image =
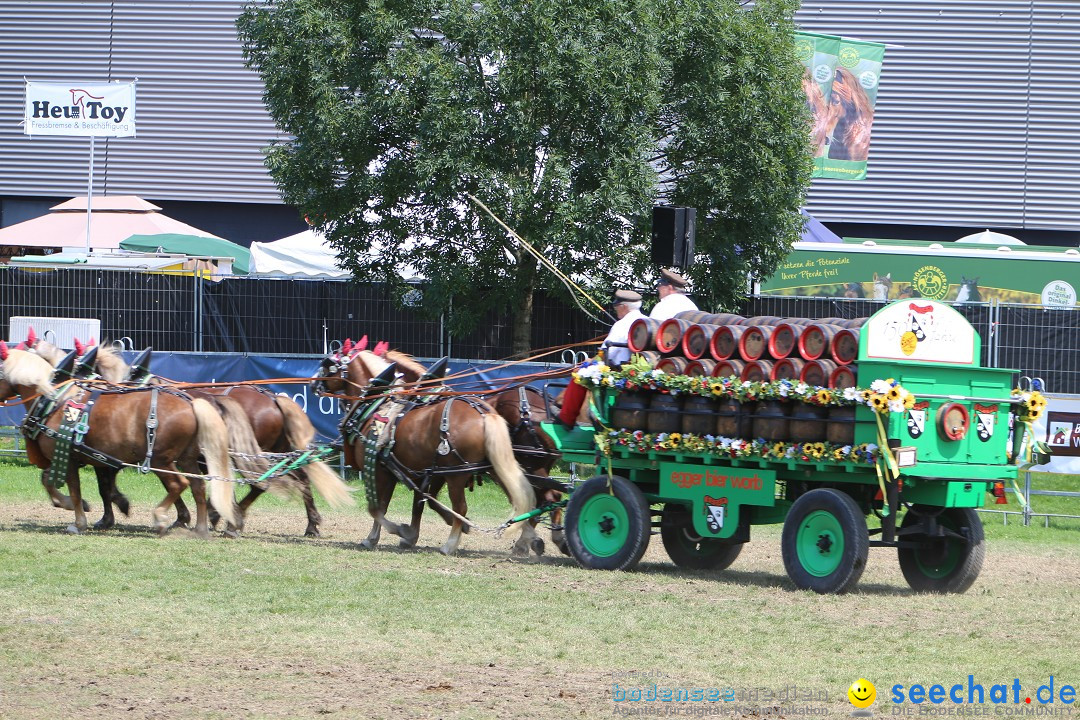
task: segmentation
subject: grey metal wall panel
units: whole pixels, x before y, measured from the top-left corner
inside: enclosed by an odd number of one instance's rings
[[[256,74],[244,68],[234,22],[244,3],[238,0],[126,2],[0,2],[0,143],[6,162],[0,173],[0,194],[70,196],[86,193],[90,141],[86,138],[25,137],[19,124],[24,94],[22,77],[46,81],[137,79],[137,138],[97,139],[94,193],[134,194],[150,198],[195,201],[279,203],[280,197],[262,163],[262,149],[278,134],[261,101],[262,85]]]
[[[1080,3],[1022,0],[952,0],[948,2],[904,1],[881,3],[876,7],[848,0],[807,0],[796,17],[802,28],[904,46],[887,50],[875,117],[867,181],[861,183],[814,179],[807,208],[822,220],[892,224],[1072,229],[1080,222],[1080,142],[1074,130],[1080,111]]]

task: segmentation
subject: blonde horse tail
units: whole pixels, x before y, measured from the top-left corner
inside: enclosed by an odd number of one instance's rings
[[[284,430],[289,447],[295,450],[303,450],[309,447],[315,436],[315,430],[309,418],[295,401],[285,396],[277,396],[276,401],[283,418]],[[352,490],[325,463],[315,462],[304,469],[315,489],[331,507],[339,507],[347,505],[354,505]]]
[[[233,468],[228,452],[228,432],[225,422],[214,406],[205,399],[197,398],[192,401],[192,407],[197,423],[197,442],[207,467],[207,472],[211,478],[210,483],[210,503],[223,519],[235,526],[237,522],[233,493]]]
[[[488,459],[492,465],[495,476],[506,492],[510,500],[515,516],[523,514],[535,508],[535,494],[522,469],[514,457],[512,443],[505,419],[494,413],[484,414],[485,449]],[[510,527],[505,536],[512,537],[520,532],[522,523],[516,523]]]
[[[228,435],[228,448],[232,455],[234,466],[245,476],[258,478],[269,469],[269,463],[261,454],[261,449],[255,436],[249,417],[238,402],[226,396],[213,398],[225,423]]]

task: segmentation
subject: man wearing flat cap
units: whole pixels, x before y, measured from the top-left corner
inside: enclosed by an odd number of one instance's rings
[[[656,290],[660,300],[653,308],[650,314],[650,318],[661,321],[673,318],[676,314],[686,311],[698,311],[697,305],[685,294],[687,287],[687,280],[680,275],[670,270],[660,270],[660,279]]]
[[[605,349],[605,359],[608,366],[617,367],[630,359],[631,353],[627,346],[630,328],[634,321],[645,317],[640,311],[642,297],[639,293],[629,290],[615,290],[614,297],[614,308],[617,320],[612,326],[607,337],[601,347]]]

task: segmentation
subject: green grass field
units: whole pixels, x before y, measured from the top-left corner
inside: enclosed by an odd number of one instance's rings
[[[907,590],[891,550],[871,549],[869,566],[856,592],[839,597],[796,591],[783,572],[778,526],[755,528],[754,539],[728,572],[710,573],[675,569],[655,537],[638,571],[628,573],[587,572],[559,554],[522,561],[508,557],[509,541],[480,531],[468,534],[455,558],[438,555],[447,527],[432,514],[425,520],[418,550],[402,551],[386,538],[375,552],[358,547],[371,524],[362,508],[324,509],[323,539],[301,538],[306,523],[301,503],[266,496],[253,507],[244,538],[201,541],[177,531],[161,539],[149,531],[150,509],[163,494],[157,479],[125,472],[119,481],[135,508],[113,531],[71,536],[63,532],[72,514],[49,507],[36,472],[16,462],[0,463],[0,718],[124,717],[129,718],[593,718],[647,708],[732,717],[848,717],[847,687],[862,676],[877,685],[876,715],[897,714],[889,699],[893,685],[966,683],[969,675],[986,687],[1018,680],[1026,694],[1054,677],[1056,686],[1079,684],[1080,521],[1052,518],[1048,527],[985,515],[988,552],[982,575],[971,590],[960,596],[918,595]],[[655,684],[663,688],[731,688],[732,703],[617,703],[612,695]],[[485,527],[495,527],[510,511],[501,495],[489,483],[470,495],[470,514]],[[1036,512],[1077,513],[1080,500],[1036,497]],[[1076,478],[1038,477],[1036,487],[1080,490]],[[399,492],[390,516],[405,519],[408,500]],[[94,482],[88,481],[92,520],[101,514]]]

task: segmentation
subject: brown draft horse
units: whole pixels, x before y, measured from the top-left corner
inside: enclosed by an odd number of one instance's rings
[[[249,456],[257,452],[284,453],[307,450],[313,443],[316,431],[309,418],[295,401],[259,387],[247,385],[232,385],[223,387],[192,388],[186,391],[191,395],[204,398],[215,404],[223,414],[230,431],[230,439],[241,438],[247,448],[239,448],[231,441],[232,450],[241,450]],[[241,528],[248,509],[255,500],[270,488],[299,493],[303,500],[308,520],[305,536],[320,537],[321,516],[315,506],[312,487],[333,507],[352,504],[351,490],[324,462],[315,462],[264,483],[250,484],[248,493],[238,504]],[[114,348],[102,347],[97,356],[97,368],[103,379],[118,384],[128,377],[130,369]],[[260,472],[269,466],[264,462],[251,464],[251,472]],[[217,521],[212,511],[211,519],[214,525]],[[248,445],[247,437],[252,437],[253,442]]]
[[[314,440],[315,430],[309,418],[294,400],[255,386],[236,385],[224,387],[189,389],[188,394],[210,400],[223,416],[229,429],[231,449],[250,456],[258,452],[285,453],[307,450]],[[300,494],[304,502],[308,521],[305,536],[320,537],[321,516],[314,503],[312,487],[333,507],[352,504],[351,490],[324,462],[315,462],[264,483],[250,484],[248,492],[238,505],[241,529],[248,507],[269,488]],[[130,368],[113,347],[101,346],[97,355],[95,369],[107,383],[122,384],[129,376]],[[66,354],[50,343],[30,336],[27,341],[35,352],[56,365]],[[177,525],[186,526],[190,521],[190,514],[181,497],[176,503]],[[54,507],[66,500],[69,510],[71,502],[43,479],[43,483],[53,500]],[[114,486],[111,501],[126,514],[127,500]],[[105,517],[94,526],[101,529],[113,526],[111,506],[105,502]],[[269,466],[264,461],[246,463],[250,472],[260,473]],[[210,526],[217,526],[218,514],[210,508]]]
[[[165,391],[157,393],[157,429],[149,465],[168,490],[166,497],[153,511],[155,529],[162,533],[168,528],[167,511],[189,486],[196,502],[196,533],[203,538],[209,536],[205,486],[199,463],[201,457],[210,476],[210,502],[226,520],[235,522],[232,494],[233,468],[229,458],[225,423],[210,403],[201,399],[188,399],[177,393]],[[98,397],[90,415],[89,427],[83,440],[86,446],[126,464],[139,466],[147,457],[147,419],[150,414],[151,392],[148,388],[120,393],[103,393]],[[57,397],[58,405],[45,420],[45,426],[55,431],[62,423],[66,400],[85,401],[90,393],[76,384],[54,389],[50,383],[54,367],[40,356],[21,350],[10,350],[0,342],[0,401],[18,396],[25,401],[42,395]],[[82,505],[79,467],[85,465],[104,468],[114,481],[117,470],[106,461],[73,453],[66,476],[76,522],[67,531],[77,533],[85,532],[87,524]],[[30,461],[43,470],[50,467],[54,458],[55,439],[43,433],[26,445]]]
[[[414,546],[418,536],[411,526],[390,522],[385,515],[397,480],[387,463],[395,464],[416,484],[430,470],[446,484],[453,511],[463,517],[468,511],[465,492],[479,466],[489,466],[491,474],[507,494],[516,516],[533,510],[536,496],[515,459],[506,423],[484,403],[474,398],[443,398],[405,410],[398,418],[393,432],[395,441],[387,459],[380,457],[375,466],[375,499],[367,505],[375,523],[363,545],[370,548],[377,544],[382,529],[399,536],[404,547]],[[351,387],[349,395],[360,396],[374,378],[391,366],[389,362],[369,351],[363,350],[343,356],[330,356],[323,360],[312,382],[314,391],[336,393]],[[363,437],[376,419],[371,417],[356,440],[345,447],[346,461],[359,471],[364,468],[365,446]],[[448,556],[457,550],[463,529],[461,517],[453,517],[451,532],[439,551]],[[530,524],[520,523],[521,535],[514,547],[515,554],[527,554],[537,536]],[[447,422],[445,432],[441,428],[445,414]]]
[[[540,421],[548,417],[548,411],[540,392],[530,387],[525,387],[524,406],[519,388],[515,388],[493,393],[489,400],[496,413],[506,421],[509,428],[516,460],[522,467],[540,502],[557,502],[562,494],[549,483],[551,469],[559,455],[554,440],[541,428]],[[421,381],[426,369],[409,355],[389,349],[384,356],[388,362],[395,362],[406,386]],[[554,527],[551,534],[552,542],[563,552],[569,554],[564,533],[561,527],[562,509],[551,511],[551,521]],[[425,504],[422,495],[414,494],[411,529],[418,531]],[[442,484],[437,479],[432,482],[430,495],[436,496]],[[450,524],[453,517],[434,508]],[[540,555],[543,545],[538,545],[533,547]],[[534,527],[539,523],[539,518],[529,521]],[[351,389],[347,388],[342,392],[347,395]],[[582,412],[587,412],[587,403]]]

